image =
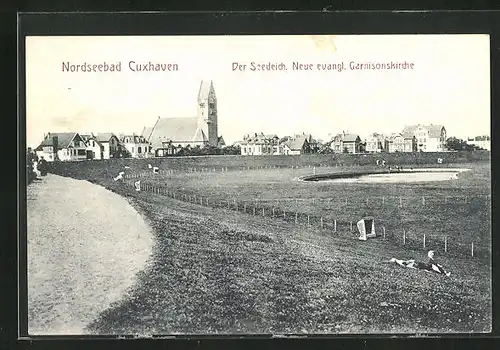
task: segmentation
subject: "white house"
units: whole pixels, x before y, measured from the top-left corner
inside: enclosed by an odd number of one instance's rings
[[[372,133],[366,140],[366,146],[365,151],[369,153],[379,153],[385,151],[387,151],[386,146],[386,139],[383,134],[376,133]]]
[[[150,144],[146,141],[145,137],[133,134],[131,135],[124,135],[119,138],[122,144],[130,153],[133,158],[147,158],[150,150]]]
[[[50,133],[45,135],[44,139],[40,145],[35,149],[36,153],[39,158],[43,157],[46,161],[51,162],[56,160],[65,161],[72,161],[87,160],[87,145],[81,136],[77,132],[61,133]]]
[[[310,135],[296,135],[296,137],[292,139],[289,139],[283,143],[283,154],[288,155],[298,155],[310,153],[310,147],[309,140],[311,139]]]
[[[253,135],[246,135],[240,143],[241,151],[241,155],[277,155],[282,154],[282,148],[279,143],[279,137],[273,134],[265,135],[262,133],[258,134],[256,133]]]
[[[93,159],[98,160],[103,159],[104,151],[104,146],[100,144],[96,137],[92,134],[81,134],[81,136],[84,140],[87,146],[87,158],[89,159]]]
[[[442,152],[446,151],[446,128],[442,125],[425,125],[417,124],[419,125],[408,126],[404,128],[402,134],[412,134],[415,136],[417,143],[417,150],[424,152]]]
[[[119,151],[119,144],[120,142],[117,136],[116,136],[112,133],[98,133],[95,137],[95,138],[103,147],[102,155],[101,159],[109,159],[115,157],[117,152]]]
[[[491,151],[491,143],[490,136],[475,136],[477,137],[469,138],[467,140],[467,144],[477,146],[485,150]]]

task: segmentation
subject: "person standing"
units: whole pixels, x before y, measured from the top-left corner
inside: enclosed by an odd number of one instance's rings
[[[38,168],[41,174],[41,176],[45,176],[47,173],[47,167],[46,162],[43,156],[42,156],[39,161],[38,164]]]

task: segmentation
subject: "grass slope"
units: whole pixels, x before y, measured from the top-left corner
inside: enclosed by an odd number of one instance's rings
[[[301,227],[274,219],[257,217],[232,211],[209,208],[143,192],[135,193],[130,188],[112,184],[114,191],[127,196],[136,209],[143,214],[154,230],[156,241],[151,265],[138,275],[138,283],[121,301],[113,305],[88,327],[89,331],[104,334],[212,333],[276,333],[453,332],[484,332],[490,330],[491,318],[490,269],[478,260],[447,255],[438,257],[444,266],[453,272],[450,278],[382,262],[394,256],[401,258],[424,258],[423,253],[398,246],[389,245],[379,239],[359,243],[354,235],[347,233],[335,236],[325,230]]]

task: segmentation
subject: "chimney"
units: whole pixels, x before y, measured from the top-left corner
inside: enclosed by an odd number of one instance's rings
[[[58,147],[58,138],[59,137],[55,136],[53,138],[52,136],[53,144],[53,149],[54,153],[57,153]]]

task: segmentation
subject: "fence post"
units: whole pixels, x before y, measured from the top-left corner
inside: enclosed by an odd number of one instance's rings
[[[322,216],[320,220],[322,221],[320,221],[321,223],[321,228],[323,228],[323,219]]]
[[[447,236],[445,236],[444,239],[444,250],[446,254],[447,251]]]
[[[276,216],[275,215],[275,209],[273,205],[272,210],[272,217]]]
[[[311,216],[307,215],[307,224],[310,225],[310,217]]]
[[[425,250],[426,244],[426,236],[424,232],[423,239],[423,247]]]
[[[382,205],[386,204],[385,203],[385,198],[383,195],[382,200]]]
[[[386,236],[386,233],[385,226],[381,227],[383,228],[383,237],[385,240]]]
[[[465,199],[465,203],[467,203],[467,197],[466,195],[464,201]]]
[[[423,195],[422,200],[422,205],[425,205],[425,198]]]
[[[350,230],[352,233],[353,229],[353,225],[351,220],[350,222]]]
[[[472,241],[471,246],[471,256],[474,257],[474,244]]]
[[[283,218],[286,219],[286,213],[284,209],[283,212]]]
[[[403,230],[403,245],[407,244],[406,243],[406,233],[404,228]]]
[[[246,214],[247,205],[248,204],[244,203],[244,211]]]
[[[402,207],[402,199],[400,196],[399,200],[400,198],[400,207]]]
[[[265,209],[263,206],[262,211],[262,216],[265,216]]]
[[[256,215],[256,209],[254,205],[253,211],[253,215]]]
[[[299,223],[298,222],[298,214],[296,211],[295,216],[295,224]]]
[[[229,210],[230,208],[230,202],[231,201],[227,200],[227,206]]]
[[[334,220],[334,232],[337,232],[337,222],[338,221]]]

